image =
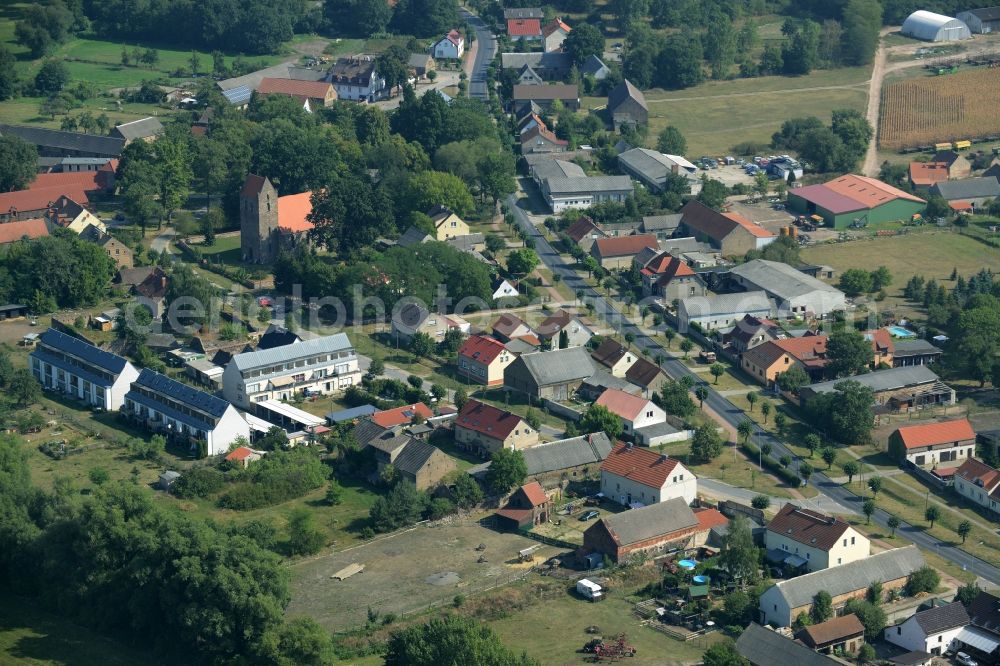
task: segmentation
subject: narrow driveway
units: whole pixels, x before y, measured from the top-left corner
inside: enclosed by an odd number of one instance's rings
[[[176,231],[171,228],[165,228],[160,234],[155,237],[151,243],[151,249],[160,254],[166,253],[170,253],[170,244],[177,235]]]
[[[594,305],[596,316],[605,319],[614,330],[634,335],[634,343],[640,350],[649,349],[651,359],[666,352],[653,338],[621,314],[610,302],[584,281],[552,247],[544,236],[528,219],[515,194],[508,197],[506,201],[519,226],[534,239],[536,251],[542,261],[554,274],[558,274],[573,291],[582,291],[586,299]],[[934,552],[957,565],[995,584],[1000,585],[1000,569],[949,544],[944,543],[925,533],[922,528],[901,522],[898,532],[923,549]],[[688,377],[693,381],[693,387],[704,386],[709,390],[705,405],[721,419],[727,427],[734,428],[746,418],[744,412],[714,390],[712,386],[690,370],[680,361],[669,357],[661,367],[673,379]],[[863,499],[834,482],[824,474],[816,471],[808,481],[831,501],[830,509],[846,513],[857,513]],[[794,460],[792,467],[797,470],[799,463],[795,454],[771,434],[755,425],[754,439],[760,444],[769,443],[777,456],[788,455]],[[880,509],[871,517],[875,523],[887,529],[888,513]]]

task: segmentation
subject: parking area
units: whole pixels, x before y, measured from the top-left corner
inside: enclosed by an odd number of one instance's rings
[[[293,565],[292,599],[287,611],[289,616],[310,616],[330,631],[343,630],[364,624],[370,607],[384,615],[391,613],[398,615],[425,609],[431,605],[450,602],[458,594],[467,595],[515,580],[532,564],[518,562],[518,551],[539,543],[517,534],[499,533],[472,521],[419,527],[346,550],[299,562]],[[340,581],[331,577],[354,562],[364,566],[364,571]],[[541,562],[561,551],[553,546],[542,546],[534,551],[535,562]]]

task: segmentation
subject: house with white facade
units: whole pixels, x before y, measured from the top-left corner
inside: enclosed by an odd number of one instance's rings
[[[967,499],[989,510],[995,514],[1000,513],[1000,471],[974,458],[967,458],[955,472],[953,476],[955,492]]]
[[[555,177],[546,179],[542,184],[542,193],[551,211],[556,214],[572,208],[585,209],[595,204],[608,201],[619,203],[624,203],[634,192],[634,187],[630,176],[603,176]]]
[[[954,641],[970,622],[970,618],[964,606],[960,602],[956,601],[946,605],[934,607],[916,613],[897,625],[888,627],[884,631],[884,640],[909,651],[919,651],[937,656],[944,655],[949,649]]]
[[[130,418],[149,429],[192,444],[204,442],[207,455],[217,455],[226,453],[233,442],[239,437],[249,441],[250,427],[242,415],[227,401],[148,369],[143,369],[126,394],[122,411]]]
[[[763,290],[775,303],[780,317],[798,317],[810,314],[819,317],[824,317],[835,311],[843,311],[846,307],[846,296],[840,290],[785,263],[758,259],[742,264],[732,269],[729,277],[747,291]]]
[[[119,410],[132,383],[139,375],[139,371],[125,358],[103,350],[80,338],[72,336],[51,328],[39,335],[35,348],[29,356],[30,370],[43,387],[71,397],[91,406],[109,411]]]
[[[274,348],[236,354],[228,363],[223,374],[223,389],[226,399],[244,409],[250,409],[253,403],[265,400],[288,400],[298,393],[329,394],[345,390],[350,386],[360,383],[361,377],[357,354],[346,333],[332,335]]]
[[[650,449],[637,447],[626,443],[618,443],[601,465],[601,490],[605,496],[625,506],[648,505],[679,498],[690,504],[697,496],[697,477],[677,460]]]
[[[958,419],[897,428],[889,437],[888,451],[899,462],[905,461],[920,467],[955,467],[963,461],[974,456],[976,447],[976,434],[968,418]]]
[[[621,418],[624,434],[631,435],[638,429],[661,424],[666,422],[666,412],[651,400],[643,397],[636,396],[615,388],[607,388],[593,404],[602,406]]]
[[[504,298],[516,298],[519,294],[516,282],[506,279],[498,277],[492,282],[491,289],[493,290],[492,299],[497,300]]]
[[[788,503],[776,515],[767,526],[765,544],[770,559],[779,560],[790,565],[803,567],[808,571],[816,571],[849,563],[869,557],[871,550],[869,540],[845,521],[839,518],[826,515]]]
[[[433,45],[432,53],[435,59],[460,59],[464,53],[465,39],[458,31],[453,29]]]
[[[625,378],[629,369],[640,357],[612,338],[605,338],[600,345],[591,352],[592,359],[605,367],[613,377]]]
[[[748,315],[756,317],[771,318],[774,304],[765,291],[751,291],[739,293],[697,296],[681,299],[677,307],[678,329],[681,334],[686,333],[692,324],[696,323],[704,330],[710,331],[731,328]]]
[[[336,91],[338,100],[351,100],[371,103],[383,98],[387,93],[385,79],[377,73],[375,57],[364,55],[339,58],[330,71],[330,80]]]

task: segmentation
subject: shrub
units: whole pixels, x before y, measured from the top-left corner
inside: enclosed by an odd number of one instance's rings
[[[323,485],[329,476],[329,468],[309,449],[301,447],[285,451],[275,451],[256,463],[249,471],[250,482],[236,486],[221,497],[218,504],[222,507],[237,510],[248,510],[280,503],[303,495]]]
[[[178,497],[182,499],[203,498],[216,493],[222,489],[224,482],[224,475],[218,470],[211,467],[203,466],[194,468],[184,473],[173,485],[171,492]]]

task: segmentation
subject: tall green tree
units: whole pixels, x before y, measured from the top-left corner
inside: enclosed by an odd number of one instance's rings
[[[851,65],[863,65],[871,63],[879,42],[879,32],[882,26],[882,6],[878,0],[848,0],[843,12],[842,52],[845,63]]]
[[[580,428],[583,433],[604,432],[613,442],[619,437],[623,428],[622,419],[603,405],[593,404],[585,412],[580,424]]]
[[[34,178],[37,171],[37,162],[38,154],[35,146],[14,135],[0,136],[0,190],[5,192],[25,189]]]
[[[486,485],[497,494],[504,494],[522,484],[527,474],[527,468],[521,451],[506,449],[500,449],[492,455],[490,466],[486,475]]]
[[[384,31],[392,17],[392,9],[386,0],[325,0],[323,7],[324,14],[334,34],[345,37],[366,38]]]
[[[598,28],[588,23],[581,23],[573,27],[573,29],[563,42],[563,50],[570,55],[574,62],[581,65],[592,55],[602,57],[605,43],[603,36]]]
[[[852,376],[866,371],[873,364],[874,356],[872,343],[857,331],[845,329],[834,333],[829,337],[826,348],[829,361],[826,370],[833,378]]]
[[[440,618],[434,618],[422,625],[415,625],[393,634],[389,640],[384,659],[385,666],[439,666],[443,664],[452,664],[459,666],[541,666],[538,662],[523,654],[518,656],[501,642],[491,628],[470,618],[450,614]]]
[[[720,564],[739,585],[741,589],[745,589],[748,585],[754,585],[760,578],[759,572],[760,552],[753,540],[752,532],[745,517],[738,515],[730,521],[729,529],[723,541],[722,551],[720,555]]]
[[[657,150],[663,153],[684,156],[687,150],[687,143],[685,138],[681,132],[674,126],[668,124],[660,133],[657,138]]]

